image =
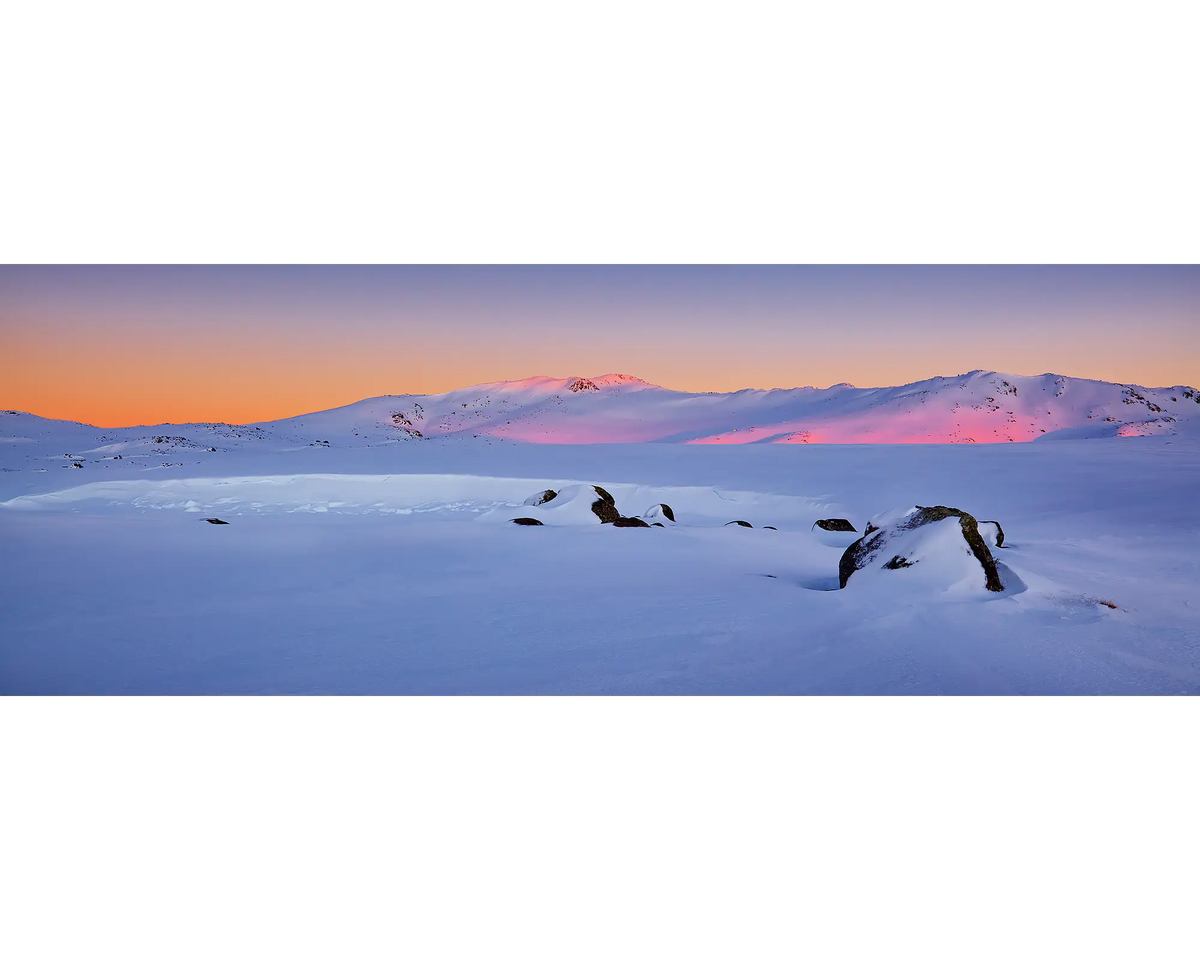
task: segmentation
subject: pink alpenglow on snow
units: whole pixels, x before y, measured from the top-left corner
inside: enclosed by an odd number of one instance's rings
[[[289,434],[314,429],[366,443],[403,438],[489,437],[528,443],[569,444],[665,442],[694,444],[909,443],[1019,443],[1049,438],[1110,437],[1166,435],[1190,431],[1200,419],[1200,391],[1188,386],[1149,388],[1053,375],[1025,376],[978,371],[893,387],[860,389],[844,383],[823,390],[810,387],[718,393],[688,393],[666,389],[627,374],[560,378],[541,376],[479,385],[438,395],[378,397],[324,412],[258,425],[263,429]]]

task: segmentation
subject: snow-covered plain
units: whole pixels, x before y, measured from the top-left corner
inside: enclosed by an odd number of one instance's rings
[[[680,395],[625,377],[593,378],[594,391],[573,379],[484,386],[431,398],[383,398],[266,425],[195,424],[109,430],[12,413],[0,415],[0,693],[451,693],[788,693],[1055,694],[1200,692],[1199,444],[1194,429],[1200,407],[1191,388],[1152,390],[1084,381],[971,374],[887,391],[746,391],[729,395]],[[918,505],[950,505],[1004,525],[1005,546],[992,549],[1006,590],[989,593],[961,562],[865,572],[838,590],[838,561],[856,535],[811,529],[818,518],[845,517],[861,532],[869,517]],[[669,503],[678,522],[648,529],[602,526],[575,490],[543,505],[525,503],[541,490],[600,484],[628,517]],[[921,438],[1012,413],[1021,432],[992,443],[920,443]],[[817,443],[864,429],[893,443]],[[749,433],[777,442],[693,442]],[[1019,442],[1043,429],[1067,442]],[[991,406],[958,413],[978,391]],[[521,515],[543,520],[543,527],[508,523]],[[669,442],[563,443],[610,438]],[[996,404],[998,382],[1017,389]]]

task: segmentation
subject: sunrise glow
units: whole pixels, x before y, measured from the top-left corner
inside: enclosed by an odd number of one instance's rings
[[[0,406],[105,426],[192,421],[252,422],[296,415],[386,394],[434,394],[486,382],[626,373],[672,389],[696,392],[851,383],[861,387],[891,385],[981,368],[1031,376],[1045,372],[1158,386],[1200,381],[1200,270],[1186,267],[0,267]],[[996,427],[980,424],[982,440]],[[580,440],[598,438],[581,426]]]

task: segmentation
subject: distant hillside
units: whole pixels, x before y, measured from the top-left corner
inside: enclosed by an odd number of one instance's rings
[[[955,377],[933,379],[896,387],[859,389],[845,383],[822,390],[810,387],[697,394],[669,390],[628,375],[558,379],[546,377],[478,385],[439,395],[378,397],[333,410],[260,425],[265,429],[300,435],[318,434],[400,435],[412,437],[485,436],[539,443],[639,442],[714,443],[907,443],[1018,442],[1045,439],[1176,434],[1200,418],[1200,391],[1186,386],[1153,389],[1052,375],[1029,377],[976,371]]]
[[[254,425],[194,424],[104,429],[21,414],[0,416],[0,438],[13,454],[25,442],[62,442],[70,452],[89,451],[112,459],[124,453],[167,457],[173,451],[215,452],[248,445],[355,447],[409,440],[495,438],[536,443],[656,442],[688,443],[981,443],[1184,434],[1200,437],[1200,391],[1192,387],[1149,388],[1045,374],[1032,377],[977,371],[954,377],[941,377],[896,387],[859,389],[844,383],[823,390],[810,387],[697,394],[669,390],[625,374],[559,379],[546,377],[482,384],[438,395],[405,395],[370,398],[344,407]]]

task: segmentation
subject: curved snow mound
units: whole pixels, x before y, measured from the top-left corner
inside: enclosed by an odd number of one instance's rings
[[[990,548],[996,548],[1003,547],[1004,543],[1004,532],[1001,524],[997,521],[978,521],[978,528],[981,535]]]
[[[917,506],[873,517],[864,536],[846,549],[839,565],[840,586],[845,588],[854,574],[887,577],[901,583],[971,591],[1004,591],[995,562],[973,516],[955,508]]]
[[[642,514],[642,519],[651,522],[669,523],[674,524],[676,520],[673,510],[668,504],[663,503],[659,503],[652,506]]]
[[[570,525],[611,523],[619,517],[613,496],[602,487],[591,484],[571,484],[556,491],[544,490],[527,498],[520,507],[522,515],[534,517],[546,525]]]

